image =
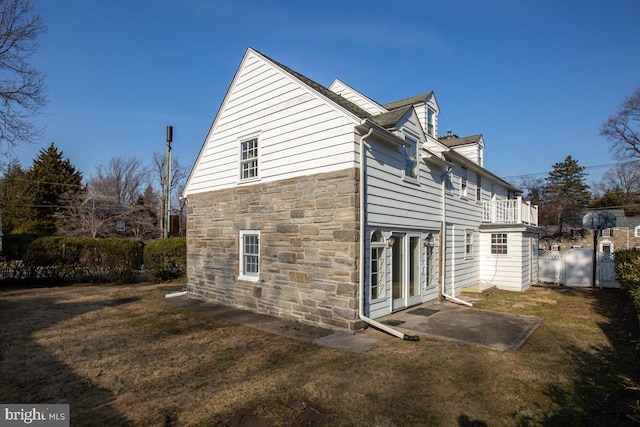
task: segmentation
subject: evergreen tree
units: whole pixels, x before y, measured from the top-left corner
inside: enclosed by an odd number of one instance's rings
[[[33,204],[31,194],[28,185],[28,171],[24,170],[19,163],[13,163],[8,166],[7,171],[0,181],[0,215],[2,219],[2,232],[6,234],[18,234],[26,231],[22,228],[25,218],[29,218],[31,214],[30,207]]]
[[[585,180],[586,175],[584,166],[579,165],[577,161],[569,155],[561,162],[552,165],[552,170],[547,177],[542,193],[540,209],[540,225],[554,225],[558,227],[558,233],[562,233],[567,227],[581,227],[583,210],[589,206],[591,196]]]
[[[28,174],[32,199],[33,217],[27,220],[26,231],[31,233],[44,234],[53,234],[56,230],[56,214],[59,210],[64,208],[64,200],[68,199],[69,195],[81,190],[82,174],[70,163],[69,159],[63,158],[63,153],[52,143],[49,148],[41,150],[39,156],[35,159],[31,169]]]

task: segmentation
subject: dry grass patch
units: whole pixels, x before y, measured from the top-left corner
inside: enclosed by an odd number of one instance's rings
[[[480,421],[492,426],[537,425],[582,425],[586,414],[624,379],[633,382],[635,361],[633,345],[615,317],[616,298],[604,293],[534,289],[523,294],[500,292],[478,304],[479,308],[545,317],[544,323],[518,352],[502,352],[439,340],[404,342],[369,329],[380,341],[379,347],[366,353],[356,354],[292,340],[226,322],[166,304],[161,297],[165,292],[159,284],[130,286],[76,286],[57,288],[0,290],[0,401],[16,403],[71,403],[73,425],[351,425],[480,425]]]

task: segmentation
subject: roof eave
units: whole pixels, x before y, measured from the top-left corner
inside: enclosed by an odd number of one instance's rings
[[[374,135],[384,142],[388,143],[395,146],[403,147],[411,145],[403,139],[392,133],[383,127],[377,124],[369,119],[363,119],[360,124],[356,126],[356,129],[361,135],[365,135],[371,131],[371,135]]]

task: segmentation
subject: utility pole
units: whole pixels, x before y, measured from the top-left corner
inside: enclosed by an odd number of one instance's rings
[[[168,238],[170,235],[170,199],[171,177],[171,145],[173,137],[173,127],[169,125],[166,129],[167,155],[166,193],[166,198],[165,202],[166,210],[166,214],[164,232],[164,238]]]

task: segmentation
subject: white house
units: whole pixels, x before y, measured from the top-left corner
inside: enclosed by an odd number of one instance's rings
[[[442,298],[463,302],[459,293],[466,287],[493,285],[521,292],[537,281],[537,208],[523,202],[515,187],[483,168],[485,144],[482,135],[438,137],[439,106],[433,91],[382,105],[337,79],[326,88],[251,48],[246,51],[191,172],[183,195],[187,201],[187,268],[189,296],[324,326],[353,330],[397,310]]]

